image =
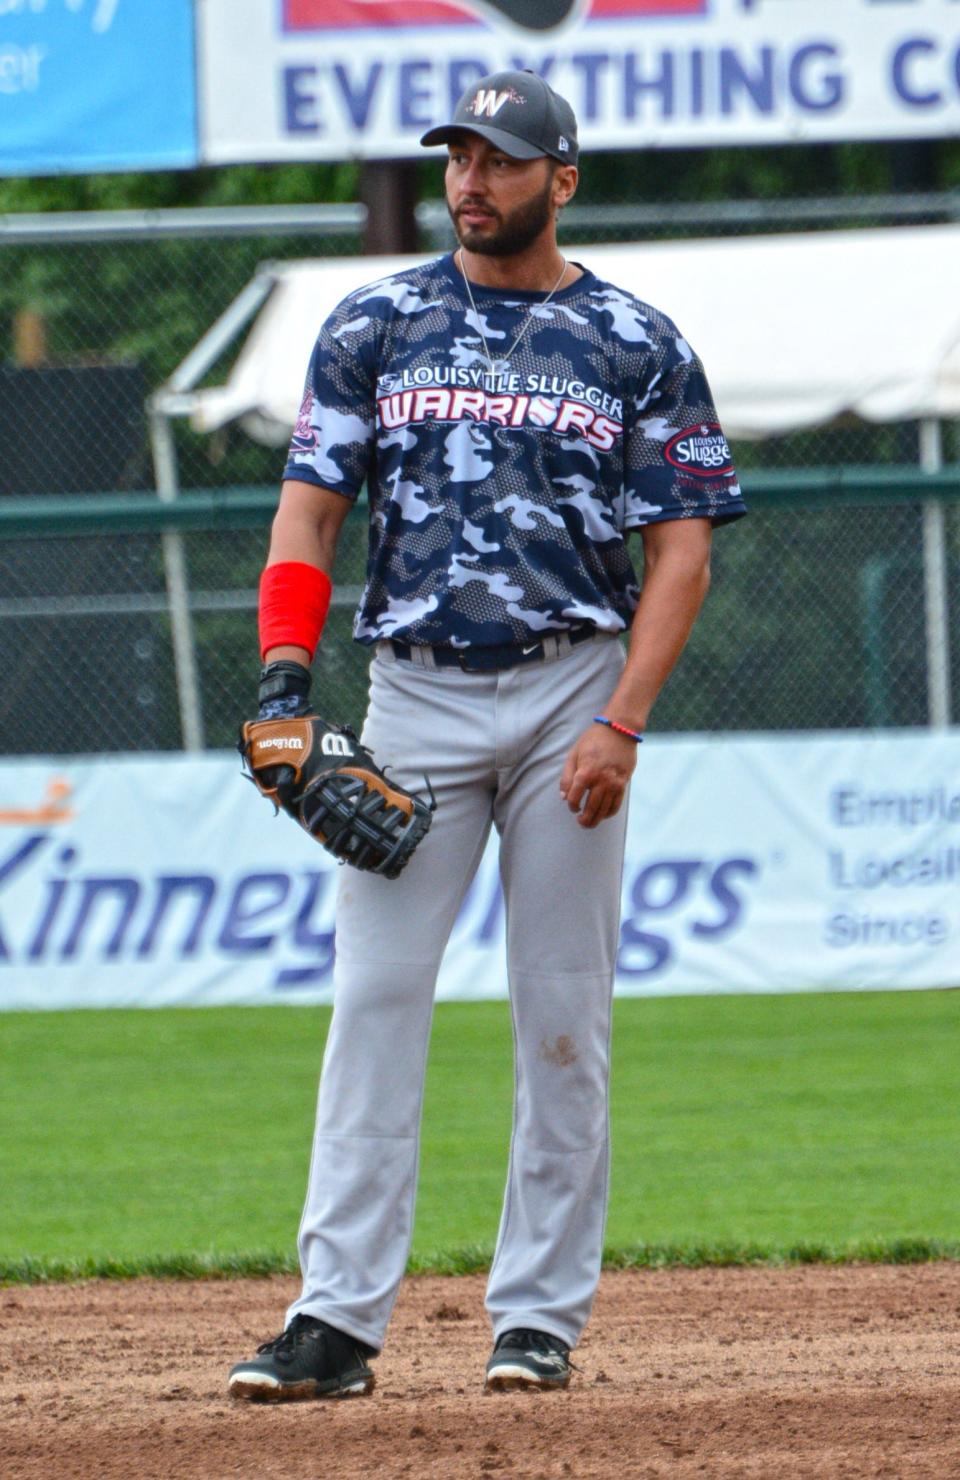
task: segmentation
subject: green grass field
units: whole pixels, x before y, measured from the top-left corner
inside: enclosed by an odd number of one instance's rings
[[[612,1258],[921,1257],[932,1252],[960,1255],[960,1122],[957,1099],[960,993],[950,992],[620,1000],[615,1013],[613,1100],[614,1165],[608,1243]],[[290,1264],[304,1186],[318,1070],[329,1013],[316,1008],[0,1014],[0,1276],[22,1277],[79,1268],[158,1266]],[[421,1265],[481,1262],[494,1241],[506,1162],[512,1082],[508,1009],[504,1003],[442,1005],[437,1008],[429,1069],[414,1261]]]

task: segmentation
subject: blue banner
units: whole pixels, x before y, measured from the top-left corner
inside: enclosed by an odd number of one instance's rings
[[[9,175],[188,167],[198,162],[193,0],[16,0],[0,0],[0,171]]]

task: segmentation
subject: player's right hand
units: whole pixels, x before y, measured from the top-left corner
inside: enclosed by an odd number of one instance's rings
[[[560,793],[581,827],[592,828],[616,814],[621,806],[637,760],[637,746],[635,741],[607,727],[593,724],[579,737],[567,756],[560,783]]]

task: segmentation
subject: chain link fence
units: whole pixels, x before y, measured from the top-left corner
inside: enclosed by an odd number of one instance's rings
[[[358,206],[266,212],[168,213],[124,222],[0,219],[0,563],[0,655],[6,680],[0,702],[0,745],[7,754],[170,750],[184,743],[183,694],[178,689],[170,602],[171,540],[182,555],[204,745],[231,746],[239,717],[250,714],[256,681],[255,595],[282,458],[231,426],[209,438],[176,423],[177,456],[186,505],[199,489],[221,498],[204,526],[175,506],[140,527],[96,508],[100,494],[126,495],[133,506],[154,484],[145,404],[265,261],[359,253],[364,215]],[[960,693],[960,643],[947,655],[944,634],[931,636],[928,550],[932,503],[869,491],[812,502],[803,498],[768,500],[750,486],[773,468],[917,465],[918,425],[868,426],[852,419],[827,429],[734,447],[753,513],[715,539],[714,588],[691,641],[656,710],[655,728],[670,731],[918,726],[931,722],[931,675],[939,660],[941,691]],[[364,575],[365,524],[358,509],[344,527],[335,584],[336,600],[318,662],[318,703],[335,719],[356,721],[364,709],[368,652],[350,640],[351,613]],[[757,230],[754,202],[727,202],[704,207],[586,207],[566,213],[563,243],[649,237]],[[957,198],[938,196],[904,200],[848,202],[832,224],[956,219]],[[936,507],[947,606],[952,608],[960,578],[960,507],[947,487]],[[764,214],[763,229],[830,225],[823,203],[810,202]],[[425,249],[446,247],[449,228],[441,205],[428,202],[418,214]],[[57,495],[83,496],[91,506],[69,534],[57,525]],[[944,427],[944,461],[960,461],[958,427]],[[209,379],[221,383],[231,366],[229,350]],[[54,717],[50,731],[36,731],[38,714]],[[248,503],[243,520],[230,511]]]
[[[793,730],[927,725],[931,706],[923,553],[923,505],[909,501],[854,503],[838,495],[829,509],[756,505],[749,518],[716,536],[713,589],[687,648],[658,703],[652,728],[660,731]],[[0,539],[6,591],[0,603],[0,649],[7,679],[0,702],[0,732],[6,753],[66,753],[180,748],[182,735],[161,535],[146,533]],[[239,718],[252,712],[256,682],[256,585],[264,559],[266,526],[237,529],[211,528],[183,533],[204,737],[208,747],[230,747]],[[364,710],[369,651],[351,640],[352,613],[362,579],[365,551],[364,511],[356,509],[345,523],[335,578],[336,599],[317,664],[314,695],[330,718],[356,722]],[[947,502],[948,601],[953,609],[960,592],[960,502]],[[949,691],[960,693],[960,645],[953,645]],[[39,736],[34,722],[37,715],[53,716],[53,727]]]

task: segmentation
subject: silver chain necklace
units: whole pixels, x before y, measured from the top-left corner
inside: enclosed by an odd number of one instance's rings
[[[505,368],[528,328],[534,317],[533,311],[535,307],[543,308],[550,302],[559,288],[569,263],[563,257],[561,273],[546,298],[537,304],[531,305],[520,329],[505,355],[495,360],[490,351],[481,323],[480,317],[472,291],[470,281],[465,269],[462,248],[458,252],[460,269],[466,287],[468,296],[491,373],[496,374],[499,368]]]

